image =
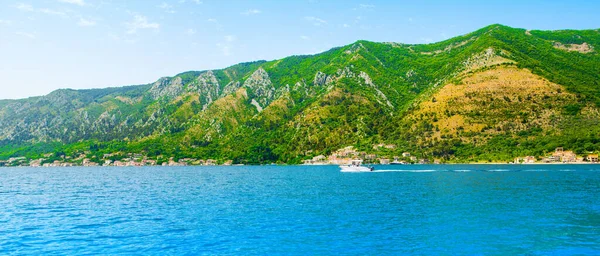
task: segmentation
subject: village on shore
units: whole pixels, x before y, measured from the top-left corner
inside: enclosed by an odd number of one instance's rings
[[[100,160],[92,161],[88,156],[91,152],[85,152],[77,157],[63,156],[59,159],[52,160],[52,152],[43,156],[46,158],[34,159],[28,159],[25,157],[14,157],[4,161],[0,160],[0,167],[63,167],[82,166],[86,167],[101,166],[125,167],[130,166],[197,166],[234,165],[232,160],[223,160],[186,158],[178,159],[171,158],[165,159],[161,158],[157,159],[151,159],[141,154],[128,153],[126,154],[104,154]],[[303,165],[344,165],[349,163],[353,160],[360,159],[365,163],[386,165],[393,164],[441,164],[442,162],[438,159],[420,158],[413,155],[409,152],[404,152],[397,156],[390,156],[385,153],[378,155],[356,150],[352,145],[333,152],[330,156],[318,155],[303,161]],[[584,156],[578,155],[572,151],[565,150],[560,146],[551,154],[539,157],[533,156],[518,157],[508,164],[557,164],[559,163],[568,164],[599,163],[598,154],[589,153]],[[373,150],[380,152],[385,151],[391,152],[397,147],[392,144],[378,144],[373,146]],[[308,150],[304,155],[309,155],[314,152]]]
[[[160,162],[154,159],[150,159],[142,154],[136,154],[130,153],[119,160],[112,160],[116,156],[113,154],[105,154],[102,159],[101,163],[93,161],[84,153],[78,157],[74,158],[67,156],[60,160],[54,160],[49,162],[44,158],[30,160],[24,157],[16,157],[8,159],[8,161],[0,161],[0,167],[6,166],[23,167],[71,167],[75,166],[94,167],[100,166],[109,167],[126,167],[133,166],[137,167],[146,166],[172,166],[205,165],[209,166],[222,165],[232,165],[232,161],[230,160],[220,163],[218,161],[211,159],[201,160],[203,159],[184,158],[176,160],[172,158]],[[50,158],[53,154],[48,154],[44,156]]]
[[[352,159],[361,159],[367,163],[384,165],[393,164],[442,164],[439,159],[418,158],[409,152],[405,152],[398,156],[389,157],[385,156],[381,157],[375,154],[369,154],[355,150],[352,146],[338,150],[329,156],[320,155],[316,156],[309,160],[304,160],[304,165],[341,165],[349,163]],[[528,156],[515,158],[513,162],[509,162],[509,164],[545,164],[560,163],[569,164],[592,163],[599,163],[598,154],[594,154],[590,153],[585,156],[578,156],[572,151],[565,151],[562,147],[558,147],[551,155],[542,157]],[[375,149],[382,148],[394,149],[395,145],[391,144],[389,145],[379,144],[372,147]]]

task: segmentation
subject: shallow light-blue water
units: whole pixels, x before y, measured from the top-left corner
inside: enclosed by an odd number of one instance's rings
[[[0,254],[59,255],[89,254],[186,255],[240,254],[247,255],[309,254],[402,255],[600,255],[600,165],[451,165],[415,165],[411,166],[378,166],[379,173],[342,173],[334,166],[181,167],[131,168],[0,168]]]

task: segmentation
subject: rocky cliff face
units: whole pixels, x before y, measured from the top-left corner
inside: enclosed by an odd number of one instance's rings
[[[153,86],[149,92],[154,99],[167,98],[172,98],[180,95],[184,88],[183,87],[182,79],[179,76],[174,78],[162,78],[155,82]]]
[[[263,68],[259,68],[245,81],[243,86],[247,88],[251,96],[252,104],[260,111],[265,107],[272,101],[275,94],[275,90],[267,72]]]
[[[200,94],[201,98],[202,109],[206,109],[208,105],[217,99],[220,95],[220,87],[219,82],[212,71],[207,71],[199,76],[188,88],[189,92]]]

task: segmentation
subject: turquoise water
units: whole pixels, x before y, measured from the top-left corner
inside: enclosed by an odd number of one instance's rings
[[[451,165],[415,165],[411,166],[378,166],[378,173],[342,173],[334,166],[185,167],[127,168],[0,168],[0,254],[57,255],[89,254],[186,255],[242,254],[247,255],[313,255],[334,254],[373,255],[519,255],[600,255],[600,166],[584,165]]]

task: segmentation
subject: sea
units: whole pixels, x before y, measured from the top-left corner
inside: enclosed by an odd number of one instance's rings
[[[376,166],[376,171],[368,173],[341,173],[337,166],[272,166],[124,167],[19,168],[0,168],[0,255],[600,255],[600,165],[428,165]]]

